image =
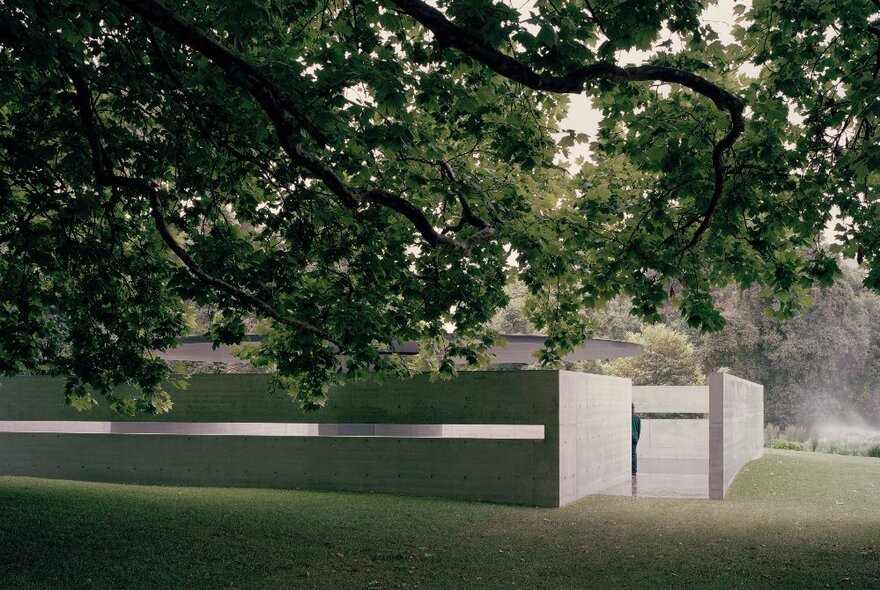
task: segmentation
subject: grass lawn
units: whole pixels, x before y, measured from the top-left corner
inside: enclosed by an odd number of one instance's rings
[[[743,468],[725,502],[592,496],[560,510],[424,498],[305,491],[179,488],[115,485],[0,477],[0,588],[673,588],[880,588],[880,459],[768,450],[764,458]]]

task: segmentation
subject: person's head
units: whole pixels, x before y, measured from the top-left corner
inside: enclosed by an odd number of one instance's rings
[[[635,407],[633,402],[631,406],[632,410],[633,415],[635,412]]]

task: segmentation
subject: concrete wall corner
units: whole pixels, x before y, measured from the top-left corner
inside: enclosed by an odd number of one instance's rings
[[[732,481],[744,464],[763,455],[764,399],[763,386],[725,373],[713,373],[710,377],[709,460],[709,495],[711,499],[723,499]]]

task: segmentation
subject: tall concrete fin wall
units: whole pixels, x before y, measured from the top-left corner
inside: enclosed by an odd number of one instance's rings
[[[684,419],[665,418],[653,419],[643,417],[641,435],[638,447],[638,460],[639,472],[645,474],[663,474],[708,475],[709,465],[709,420],[704,418]],[[638,414],[662,414],[666,413],[709,414],[709,386],[632,386],[633,403]]]
[[[631,468],[631,423],[630,419],[631,381],[627,379],[566,371],[561,371],[559,385],[559,505],[566,505],[589,494],[598,493],[630,478]]]
[[[763,431],[764,421],[763,386],[728,374],[715,373],[710,376],[710,414],[709,437],[710,456],[709,473],[709,493],[711,499],[723,499],[733,479],[744,464],[763,455]]]
[[[528,372],[467,372],[450,381],[431,382],[427,377],[380,384],[356,384],[334,392],[324,410],[305,413],[289,400],[267,397],[265,375],[200,375],[192,377],[188,389],[175,393],[175,408],[169,415],[134,420],[173,423],[278,423],[452,425],[460,430],[476,425],[543,425],[544,439],[491,439],[428,437],[423,438],[354,436],[275,436],[152,434],[86,434],[0,432],[0,474],[144,484],[303,488],[385,492],[418,495],[431,495],[552,506],[559,504],[559,372],[532,371]],[[0,421],[112,421],[112,425],[130,421],[101,407],[83,414],[63,405],[63,382],[48,377],[16,377],[0,381]]]

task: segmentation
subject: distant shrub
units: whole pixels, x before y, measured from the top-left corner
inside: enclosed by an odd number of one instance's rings
[[[256,367],[249,362],[244,361],[230,362],[198,361],[187,360],[183,361],[173,361],[167,362],[171,367],[173,373],[181,375],[210,374],[235,374],[270,373],[275,370],[270,367]]]
[[[771,442],[769,446],[774,449],[788,450],[801,451],[804,449],[804,445],[800,442],[783,439],[776,439]]]
[[[808,440],[808,431],[804,426],[796,425],[786,427],[782,432],[781,436],[786,439],[791,441],[795,441],[803,443]]]
[[[852,456],[858,456],[863,454],[863,448],[857,444],[840,443],[830,445],[828,452],[832,454]]]
[[[811,452],[816,452],[819,447],[819,439],[816,435],[812,436],[809,442],[809,447]]]
[[[857,442],[820,439],[817,446],[816,452],[842,455],[875,457],[880,458],[880,443],[875,439],[867,441]]]
[[[779,438],[780,432],[780,428],[773,423],[769,423],[765,425],[764,434],[765,446],[769,447],[772,441]]]

